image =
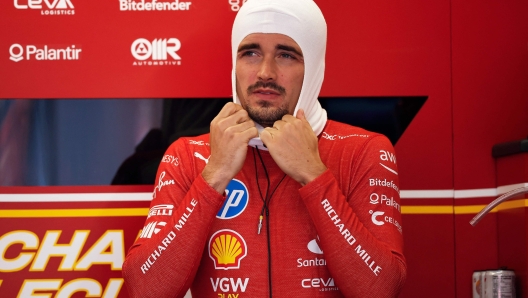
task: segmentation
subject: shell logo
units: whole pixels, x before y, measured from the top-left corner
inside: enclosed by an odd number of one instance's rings
[[[240,269],[240,261],[247,255],[247,247],[245,241],[242,236],[235,231],[227,229],[223,229],[218,231],[211,236],[208,247],[210,258],[214,261],[215,269],[222,269],[226,270],[231,269]]]

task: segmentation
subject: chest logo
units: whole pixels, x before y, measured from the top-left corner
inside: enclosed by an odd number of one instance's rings
[[[226,199],[223,204],[223,205],[217,214],[216,217],[220,219],[231,219],[236,217],[240,215],[244,211],[248,204],[249,200],[249,194],[246,186],[240,181],[236,179],[232,179],[229,183],[226,189]]]
[[[208,247],[210,257],[214,263],[215,269],[222,269],[226,270],[231,269],[239,269],[241,260],[247,255],[247,248],[246,243],[243,237],[235,231],[227,229],[223,229],[218,231],[211,236]]]

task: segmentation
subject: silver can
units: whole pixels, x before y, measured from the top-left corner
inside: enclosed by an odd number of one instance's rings
[[[485,273],[485,271],[481,270],[476,270],[478,271],[474,271],[472,278],[472,288],[473,298],[483,298],[484,290],[483,277]]]
[[[498,269],[496,270],[488,270],[483,273],[483,293],[482,298],[516,298],[515,287],[515,274],[513,270],[503,269]]]

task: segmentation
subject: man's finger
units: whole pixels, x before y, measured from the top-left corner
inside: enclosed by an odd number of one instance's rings
[[[225,118],[233,114],[242,109],[243,109],[241,105],[236,104],[232,102],[228,102],[230,103],[225,104],[217,116],[217,117],[224,118]]]
[[[239,123],[248,122],[246,121],[251,120],[246,110],[242,109],[239,109],[234,113],[226,117],[238,124]]]
[[[277,132],[277,130],[276,129],[267,127],[261,132],[260,137],[264,145],[268,146],[271,141],[272,141],[273,137],[273,132]]]
[[[301,120],[307,121],[306,118],[305,113],[303,109],[299,109],[296,115],[297,118]]]
[[[286,125],[286,121],[282,120],[278,120],[274,122],[273,127],[270,128],[273,129],[281,129],[284,125],[285,123]]]
[[[249,142],[249,140],[253,138],[258,137],[258,131],[256,127],[254,126],[252,126],[245,130],[240,133],[244,138],[245,141]]]
[[[245,121],[229,127],[230,128],[226,128],[229,129],[235,132],[242,132],[249,129],[253,127],[255,127],[255,123],[251,120],[247,121]]]

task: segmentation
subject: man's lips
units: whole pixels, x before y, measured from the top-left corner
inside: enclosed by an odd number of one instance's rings
[[[280,95],[280,93],[275,90],[272,89],[260,88],[252,92],[255,94],[270,95]]]

